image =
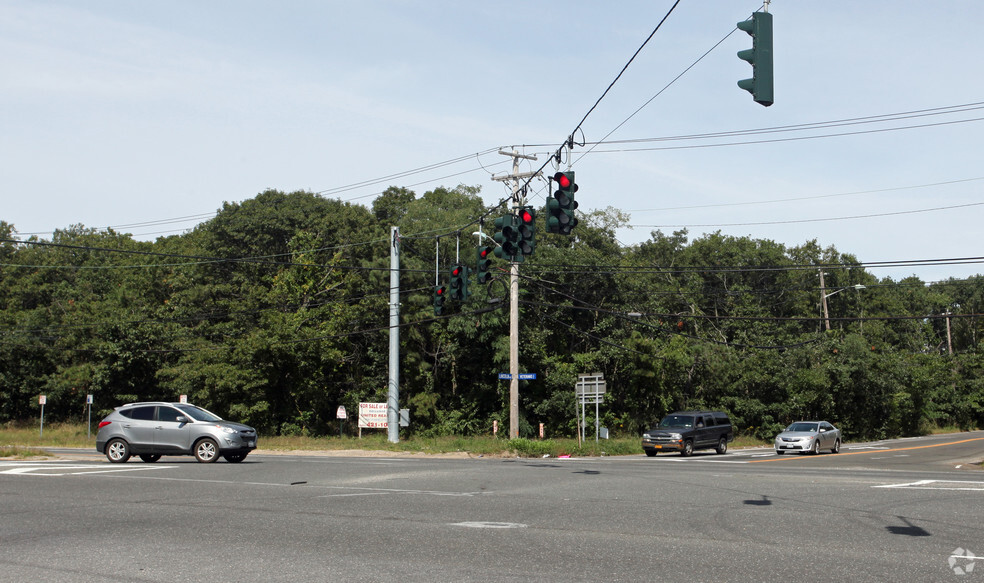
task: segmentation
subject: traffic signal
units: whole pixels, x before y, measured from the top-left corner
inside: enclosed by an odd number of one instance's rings
[[[444,304],[446,296],[446,286],[434,286],[434,298],[433,303],[435,316],[440,316],[444,314]]]
[[[753,40],[752,48],[738,52],[737,56],[751,64],[753,68],[752,78],[738,81],[738,86],[752,94],[754,100],[762,105],[767,107],[773,104],[773,27],[772,14],[765,12],[754,12],[751,20],[747,20],[737,23],[737,27],[751,35]]]
[[[531,207],[521,207],[519,210],[519,248],[522,255],[528,256],[533,253],[535,245],[535,210]]]
[[[493,249],[488,246],[479,246],[477,250],[477,255],[476,259],[477,263],[477,280],[479,284],[484,284],[488,282],[491,277],[489,270],[492,262],[491,257],[493,254]]]
[[[451,298],[458,301],[465,301],[470,295],[468,288],[468,268],[460,263],[451,267],[449,285]]]
[[[569,235],[578,222],[574,212],[578,207],[578,203],[573,199],[578,187],[574,180],[575,176],[574,172],[557,172],[552,179],[558,183],[558,190],[554,192],[553,197],[547,200],[547,209],[550,215],[547,221],[547,232]]]
[[[519,246],[520,241],[519,220],[514,214],[508,214],[496,219],[494,223],[496,230],[493,239],[500,245],[494,249],[495,256],[502,259],[513,262],[522,262],[524,258],[520,251]]]

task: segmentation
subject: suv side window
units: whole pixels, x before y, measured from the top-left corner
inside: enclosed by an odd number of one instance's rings
[[[158,407],[158,420],[164,422],[176,422],[179,416],[183,416],[181,412],[173,408],[169,407],[165,407],[161,406],[163,407]]]
[[[713,427],[715,424],[715,420],[713,416],[707,415],[709,416],[704,416],[704,425],[707,427]]]
[[[136,420],[154,420],[155,406],[141,406],[126,410],[121,411],[120,414],[126,417]]]

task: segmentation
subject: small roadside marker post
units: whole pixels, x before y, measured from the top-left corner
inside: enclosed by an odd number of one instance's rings
[[[93,401],[93,395],[88,393],[86,400],[87,408],[88,412],[87,431],[87,438],[91,438],[91,412]]]
[[[39,403],[41,407],[40,416],[40,426],[39,437],[43,437],[44,410],[44,406],[46,403],[46,395],[39,395]]]

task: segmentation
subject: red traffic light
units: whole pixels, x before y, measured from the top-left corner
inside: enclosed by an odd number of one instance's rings
[[[460,273],[461,269],[459,266],[455,266],[452,271],[451,274],[453,276],[458,276]]]
[[[561,172],[557,172],[554,176],[554,180],[558,182],[560,188],[565,189],[569,188],[571,185],[571,178],[565,173]]]
[[[521,220],[524,225],[528,225],[534,222],[534,216],[532,211],[528,208],[525,207],[521,209],[520,216]]]
[[[486,259],[492,248],[488,247],[482,247],[479,252],[479,255],[481,259]]]

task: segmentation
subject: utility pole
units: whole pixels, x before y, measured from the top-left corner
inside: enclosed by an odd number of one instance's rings
[[[824,273],[821,267],[819,271],[820,279],[820,289],[822,306],[824,317],[826,331],[830,331],[830,325],[827,301],[827,296],[825,292]]]
[[[519,297],[519,264],[513,261],[510,268],[510,367],[510,416],[509,439],[518,439],[519,425],[519,309],[518,305]],[[497,181],[512,181],[512,213],[517,214],[519,208],[525,204],[525,191],[521,191],[520,183],[521,179],[536,176],[535,172],[519,173],[519,164],[521,159],[536,161],[536,156],[524,155],[515,151],[507,152],[500,150],[498,154],[513,157],[513,166],[511,175],[491,178]]]
[[[953,352],[952,345],[952,340],[950,322],[950,317],[952,314],[948,308],[946,313],[944,314],[946,318],[947,342],[948,350],[948,354],[952,356]]]

